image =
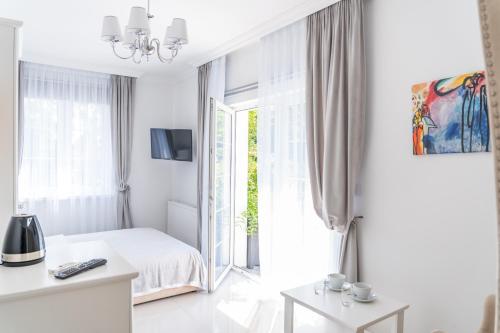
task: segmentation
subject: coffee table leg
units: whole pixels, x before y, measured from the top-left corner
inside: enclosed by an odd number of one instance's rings
[[[397,328],[396,332],[399,333],[403,333],[404,325],[404,311],[399,311],[397,315]]]
[[[284,321],[284,333],[293,333],[293,329],[294,309],[294,304],[293,300],[288,298],[289,297],[285,297]]]

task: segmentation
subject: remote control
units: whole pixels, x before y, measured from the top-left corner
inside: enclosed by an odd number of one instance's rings
[[[93,259],[86,262],[83,262],[76,266],[70,267],[66,269],[61,270],[54,274],[54,277],[60,279],[65,279],[70,277],[81,273],[99,266],[103,265],[107,263],[107,259],[98,258],[100,259]]]

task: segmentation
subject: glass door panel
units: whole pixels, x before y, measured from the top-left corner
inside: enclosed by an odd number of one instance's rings
[[[233,205],[234,198],[233,179],[234,179],[232,170],[234,155],[234,113],[230,108],[211,98],[210,159],[210,183],[211,187],[210,192],[210,207],[209,238],[210,247],[209,256],[209,291],[213,291],[219,285],[231,268],[233,254],[232,254],[234,218]]]

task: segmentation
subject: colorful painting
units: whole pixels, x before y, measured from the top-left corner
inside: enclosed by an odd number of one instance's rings
[[[413,85],[412,90],[413,125],[413,155],[419,155],[453,153],[481,152],[490,151],[488,115],[486,88],[486,78],[483,70],[454,77]]]

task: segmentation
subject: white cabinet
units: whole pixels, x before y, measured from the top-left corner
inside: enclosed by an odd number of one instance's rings
[[[0,266],[0,332],[7,333],[130,333],[132,329],[132,288],[131,281],[138,276],[138,272],[125,260],[117,254],[104,241],[90,241],[92,242],[66,243],[48,246],[46,260],[36,265],[21,267],[8,267]],[[48,270],[64,263],[86,261],[93,258],[104,258],[108,260],[107,264],[64,280],[58,280],[48,274]]]
[[[19,30],[22,24],[21,22],[0,18],[0,41],[2,45],[2,52],[0,52],[0,250],[2,244],[6,226],[15,209],[15,189],[16,183],[15,171],[17,167],[16,157],[17,125],[17,87]]]

